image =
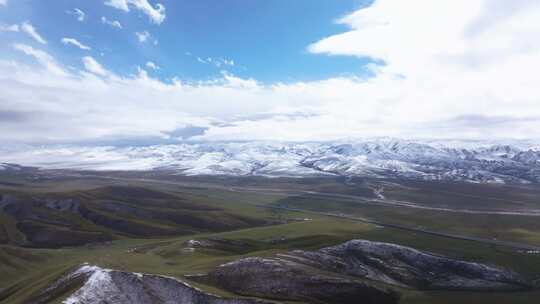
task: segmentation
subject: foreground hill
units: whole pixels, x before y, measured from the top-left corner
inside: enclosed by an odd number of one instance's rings
[[[249,296],[253,299],[221,297],[210,294],[172,277],[120,271],[85,265],[63,275],[37,294],[33,301],[37,303],[45,303],[53,299],[66,298],[64,304],[109,303],[119,304],[128,303],[171,303],[244,304],[271,303],[264,300],[297,301],[312,303],[350,304],[357,303],[398,304],[402,288],[424,290],[428,289],[470,291],[519,291],[532,289],[533,285],[517,273],[498,267],[452,259],[399,245],[361,240],[353,240],[342,244],[313,251],[297,250],[271,257],[251,257],[243,258],[217,266],[206,275],[186,276],[190,280],[219,287],[234,294],[238,297]]]
[[[50,303],[67,292],[68,296],[63,303],[70,304],[90,304],[94,303],[123,304],[130,304],[134,303],[141,304],[167,303],[186,304],[271,304],[266,301],[246,299],[233,299],[216,296],[202,291],[172,277],[126,272],[102,268],[95,266],[84,265],[60,278],[32,299],[32,303]],[[70,290],[77,290],[70,295]]]

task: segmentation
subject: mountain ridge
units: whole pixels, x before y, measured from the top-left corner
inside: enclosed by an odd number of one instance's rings
[[[56,146],[19,150],[4,149],[4,153],[0,153],[0,169],[7,170],[16,168],[15,164],[51,169],[94,170],[102,171],[113,170],[169,170],[181,175],[217,175],[282,177],[333,176],[385,178],[396,178],[493,183],[540,183],[540,146],[506,143],[478,143],[474,146],[469,142],[456,142],[399,140],[395,139],[374,139],[361,141],[332,143],[229,142],[225,143],[187,143],[167,145],[118,147],[106,146]]]

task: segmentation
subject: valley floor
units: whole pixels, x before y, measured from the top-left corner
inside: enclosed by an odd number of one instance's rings
[[[352,239],[361,239],[398,244],[462,260],[495,265],[511,269],[533,280],[540,278],[540,253],[536,249],[540,244],[540,221],[535,212],[540,209],[540,188],[531,185],[525,186],[414,182],[394,180],[355,180],[346,182],[335,178],[291,179],[197,177],[184,177],[158,173],[135,173],[117,172],[99,173],[47,171],[0,176],[0,192],[2,196],[0,263],[0,302],[5,303],[26,303],[64,273],[85,263],[118,270],[165,275],[175,277],[214,294],[230,297],[241,297],[214,287],[195,282],[186,275],[203,274],[224,263],[245,257],[267,257],[297,249],[313,250],[342,243]],[[400,303],[536,303],[540,291],[504,292],[420,291],[395,287],[402,295]],[[80,244],[61,243],[74,236],[65,233],[77,227],[77,237],[89,240]],[[6,197],[15,197],[27,207],[16,209],[7,208]],[[61,209],[67,197],[79,202],[78,209]],[[69,295],[68,290],[54,299],[58,304]],[[151,234],[135,229],[137,225],[153,229]],[[214,240],[213,246],[197,246],[206,240]],[[472,239],[446,237],[442,234],[465,236]],[[391,204],[385,202],[407,202],[415,205]],[[520,214],[508,214],[512,210],[519,210]],[[105,239],[95,240],[96,234]],[[141,215],[139,209],[149,210]],[[466,209],[476,212],[459,212]],[[25,230],[20,227],[33,227]]]

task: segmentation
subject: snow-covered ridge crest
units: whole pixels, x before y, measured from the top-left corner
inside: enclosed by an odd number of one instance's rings
[[[66,304],[84,304],[99,303],[126,304],[137,303],[141,304],[164,303],[193,304],[262,304],[269,303],[260,300],[225,298],[205,292],[175,278],[166,276],[113,270],[85,264],[77,269],[61,277],[42,292],[36,299],[39,303],[48,303],[52,295],[63,289],[76,287],[79,281],[83,282],[78,289],[61,303]]]
[[[385,138],[334,143],[318,142],[294,143],[258,142],[196,143],[127,147],[97,146],[56,146],[20,149],[0,149],[0,162],[13,163],[50,169],[103,170],[169,170],[185,175],[199,175],[272,176],[305,177],[327,175],[376,177],[385,178],[391,177],[430,180],[451,180],[477,182],[504,182],[535,183],[540,181],[540,146],[526,142],[493,143],[462,141],[443,142],[439,141],[416,141]]]
[[[90,303],[94,301],[98,301],[100,297],[110,294],[118,293],[119,291],[117,287],[112,283],[112,279],[109,273],[110,269],[105,269],[95,266],[84,265],[73,273],[71,276],[87,275],[88,277],[82,288],[78,290],[63,302],[65,304]]]

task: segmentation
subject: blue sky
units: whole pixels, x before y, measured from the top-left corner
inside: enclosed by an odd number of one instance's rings
[[[385,136],[402,138],[453,139],[540,139],[540,88],[536,71],[540,70],[540,2],[536,0],[462,0],[444,1],[422,0],[339,0],[260,0],[256,1],[222,0],[174,1],[170,0],[0,0],[0,142],[29,144],[172,143],[186,141],[262,140],[279,141],[332,141]]]
[[[0,20],[5,24],[16,24],[29,20],[42,36],[46,37],[48,42],[44,49],[66,65],[80,66],[80,56],[91,55],[112,70],[120,74],[136,73],[138,66],[144,66],[148,60],[161,67],[152,74],[164,80],[174,77],[189,81],[215,78],[223,69],[241,77],[256,79],[263,82],[287,82],[324,79],[334,76],[366,73],[364,66],[366,60],[345,56],[333,57],[321,56],[307,52],[305,47],[319,39],[345,30],[346,26],[333,23],[338,18],[369,3],[364,0],[330,1],[324,0],[302,0],[285,2],[280,0],[250,1],[235,0],[227,1],[202,0],[198,1],[159,1],[165,8],[165,20],[160,24],[153,23],[143,12],[132,9],[128,12],[105,5],[103,1],[72,0],[54,1],[19,0],[10,2],[8,9],[0,10]],[[60,42],[63,37],[72,37],[92,48],[88,52]],[[15,40],[13,35],[3,33],[0,38],[3,42],[2,52],[11,52],[9,42]],[[151,36],[146,43],[139,43],[135,33],[147,31]],[[102,23],[101,17],[120,22],[122,29],[116,28]],[[205,61],[209,58],[218,62],[223,60],[232,61],[234,65],[202,63],[197,57]],[[75,7],[85,13],[84,21],[79,22],[73,11]]]

